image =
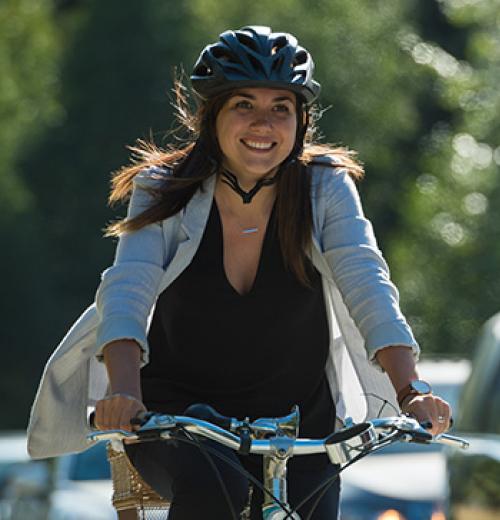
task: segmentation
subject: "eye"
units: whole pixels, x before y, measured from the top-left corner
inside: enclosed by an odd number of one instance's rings
[[[290,111],[290,109],[288,105],[286,104],[278,104],[273,107],[273,110],[276,112],[285,113],[289,113]]]
[[[247,100],[239,100],[235,105],[236,108],[239,109],[251,109],[252,107],[251,103]]]

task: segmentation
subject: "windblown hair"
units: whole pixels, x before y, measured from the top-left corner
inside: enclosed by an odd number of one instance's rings
[[[216,118],[220,110],[233,93],[227,92],[205,101],[197,100],[197,110],[191,110],[184,85],[177,79],[174,87],[176,116],[180,124],[179,129],[188,130],[189,138],[180,141],[180,146],[169,145],[165,148],[160,148],[150,141],[138,140],[135,146],[128,147],[132,153],[131,163],[113,174],[109,204],[129,200],[132,190],[134,177],[146,168],[157,167],[169,169],[172,173],[161,185],[151,191],[153,198],[152,205],[137,216],[110,224],[105,231],[105,236],[119,236],[124,233],[136,231],[147,225],[161,221],[174,215],[184,208],[205,180],[219,171],[222,161],[222,153],[216,137]],[[301,100],[297,96],[297,134],[302,142],[298,143],[299,153],[297,160],[285,162],[280,168],[277,184],[277,224],[279,241],[285,264],[303,285],[310,286],[307,270],[307,256],[312,244],[312,210],[310,196],[311,185],[307,167],[317,157],[328,155],[336,157],[338,167],[347,169],[353,179],[360,180],[364,174],[363,167],[355,160],[356,153],[344,147],[338,147],[315,142],[317,113],[313,108],[308,114]],[[303,115],[307,115],[305,124]]]

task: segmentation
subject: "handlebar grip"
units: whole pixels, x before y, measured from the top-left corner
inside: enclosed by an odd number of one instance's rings
[[[183,415],[207,421],[217,425],[227,430],[231,430],[231,418],[224,416],[220,414],[212,407],[206,404],[201,404],[197,403],[189,406],[185,411]]]
[[[151,412],[139,412],[135,417],[131,418],[130,423],[133,426],[141,426],[155,413]],[[101,429],[95,425],[95,410],[88,415],[87,422],[90,429],[98,431]]]

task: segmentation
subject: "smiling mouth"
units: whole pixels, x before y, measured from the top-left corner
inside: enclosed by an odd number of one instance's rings
[[[249,140],[245,140],[241,139],[241,143],[249,149],[254,150],[262,151],[266,151],[270,150],[276,146],[276,142],[268,142],[266,143],[253,141]]]

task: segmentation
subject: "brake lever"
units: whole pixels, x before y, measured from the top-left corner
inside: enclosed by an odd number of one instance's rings
[[[160,431],[171,430],[177,426],[177,422],[172,415],[153,413],[155,412],[144,412],[131,420],[132,424],[140,425],[140,428],[135,432],[141,437],[154,431],[158,432]]]
[[[135,417],[131,418],[130,423],[133,426],[139,426],[139,428],[142,428],[152,417],[156,413],[152,412],[139,412]]]

